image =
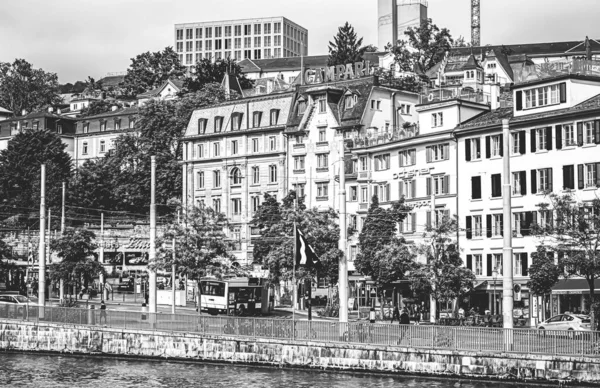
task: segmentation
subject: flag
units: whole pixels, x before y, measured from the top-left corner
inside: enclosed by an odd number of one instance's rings
[[[305,237],[302,232],[298,229],[296,229],[296,256],[295,260],[297,265],[301,265],[310,266],[317,264],[319,260],[314,250],[308,243]]]

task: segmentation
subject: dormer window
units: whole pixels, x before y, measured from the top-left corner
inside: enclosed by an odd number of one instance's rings
[[[221,132],[223,123],[223,117],[221,116],[216,116],[214,120],[214,132],[216,133]]]
[[[253,128],[257,128],[260,127],[261,122],[262,112],[254,112],[253,115]]]
[[[106,122],[104,121],[103,120],[100,124],[100,131],[102,132],[106,130]]]
[[[298,115],[303,115],[306,110],[307,105],[305,100],[301,99],[303,100],[299,100],[298,105]]]
[[[198,119],[198,130],[197,134],[205,134],[207,125],[207,119],[201,118],[202,119]]]
[[[33,128],[34,130],[38,130],[39,128],[39,122],[35,121],[37,122],[33,122]]]
[[[273,126],[277,125],[278,121],[279,113],[279,109],[271,109],[270,114],[270,125]]]
[[[83,133],[89,133],[89,123],[84,123],[83,126]]]
[[[115,120],[114,125],[114,130],[120,130],[121,128],[121,121],[122,120],[119,119]]]
[[[345,109],[352,109],[356,104],[358,100],[358,96],[355,94],[351,93],[347,93],[345,97]]]
[[[566,83],[559,84],[551,85],[516,92],[516,110],[537,108],[546,106],[555,105],[566,102]]]
[[[242,120],[243,114],[240,112],[236,112],[231,115],[232,124],[232,131],[237,131],[241,129]]]

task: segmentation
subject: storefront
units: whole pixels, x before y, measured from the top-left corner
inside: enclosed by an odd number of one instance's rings
[[[566,312],[575,313],[588,313],[590,310],[590,294],[588,282],[584,279],[561,279],[552,289],[550,300],[550,312],[552,316]],[[600,279],[596,279],[594,285],[596,290],[600,289]]]

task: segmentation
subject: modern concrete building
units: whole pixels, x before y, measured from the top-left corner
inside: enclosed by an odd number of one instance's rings
[[[176,24],[174,28],[174,46],[182,64],[190,67],[203,58],[219,59],[230,58],[239,61],[243,59],[261,59],[295,57],[308,54],[308,30],[284,17],[272,17],[270,18],[260,18]]]
[[[428,16],[428,2],[425,0],[378,0],[378,49],[382,52],[388,43],[395,44],[399,39],[403,39],[405,30],[410,27],[419,27],[422,22],[427,20]]]

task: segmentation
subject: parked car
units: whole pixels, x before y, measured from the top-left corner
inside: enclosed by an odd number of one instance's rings
[[[579,331],[591,331],[591,322],[590,317],[586,315],[574,314],[559,314],[548,319],[542,322],[537,325],[537,329],[542,330],[556,330]]]
[[[11,315],[16,313],[16,317],[23,317],[33,315],[35,315],[37,309],[31,307],[39,305],[37,301],[33,301],[29,298],[25,296],[17,294],[0,294],[0,315],[4,317],[11,317]],[[10,306],[12,305],[17,305],[16,309]]]

